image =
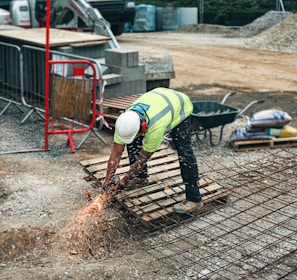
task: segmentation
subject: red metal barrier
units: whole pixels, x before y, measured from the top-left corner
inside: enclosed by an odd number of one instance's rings
[[[97,83],[96,68],[90,61],[84,60],[53,60],[48,62],[50,63],[52,70],[50,75],[49,88],[50,88],[46,107],[48,108],[45,118],[46,132],[45,138],[52,134],[66,134],[68,138],[67,144],[69,144],[71,150],[74,154],[75,149],[72,137],[74,133],[84,133],[90,130],[94,127],[98,112],[96,112],[96,101]],[[85,71],[88,67],[88,76],[85,75]],[[91,69],[93,73],[89,74]]]

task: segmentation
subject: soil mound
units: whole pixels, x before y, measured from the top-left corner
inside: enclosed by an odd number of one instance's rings
[[[251,47],[263,49],[268,50],[278,51],[295,52],[297,51],[297,27],[296,29],[297,21],[297,14],[294,14],[289,17],[275,25],[263,32],[247,41],[247,45]]]
[[[229,35],[231,36],[234,32],[234,30],[229,27],[220,25],[204,24],[190,24],[188,25],[182,26],[181,28],[177,30],[177,32],[190,33],[205,33],[216,34]]]
[[[252,22],[236,30],[226,26],[206,24],[198,24],[186,25],[175,31],[177,32],[190,33],[196,33],[213,34],[228,38],[239,38],[246,39],[245,44],[250,47],[259,49],[279,51],[293,52],[297,51],[297,15],[290,12],[269,11]]]
[[[251,37],[257,35],[279,23],[283,21],[287,18],[294,14],[290,12],[288,12],[269,11],[262,16],[258,18],[252,22],[244,26],[237,31],[239,32],[233,33],[239,37],[245,37],[243,38]]]
[[[244,26],[237,30],[227,26],[207,24],[192,24],[183,26],[176,32],[195,33],[200,33],[219,34],[225,37],[239,37],[246,38],[251,37],[257,35],[279,23],[283,21],[294,14],[289,12],[269,11],[262,16],[258,18],[252,22]]]

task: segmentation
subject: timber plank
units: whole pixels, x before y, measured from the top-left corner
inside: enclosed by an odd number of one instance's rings
[[[180,195],[182,196],[176,196],[171,198],[147,205],[142,206],[138,206],[138,210],[137,208],[133,209],[134,212],[136,216],[140,216],[143,214],[152,212],[158,210],[156,209],[164,208],[170,206],[171,206],[176,203],[178,203],[182,201],[184,197],[184,195]]]
[[[172,187],[183,183],[182,179],[180,175],[180,170],[178,169],[179,170],[174,170],[166,172],[166,173],[155,175],[150,176],[150,181],[155,182],[155,184],[148,185],[148,186],[131,190],[125,191],[119,194],[118,197],[119,200],[125,200],[126,198],[130,198],[129,199],[141,196],[167,188],[171,186]],[[201,193],[206,193],[206,191],[202,191],[205,187],[208,192],[210,191],[207,187],[210,183],[214,182],[214,180],[207,178],[203,178],[199,180],[200,188]]]
[[[165,188],[168,188],[169,185],[174,186],[182,183],[182,179],[180,176],[174,179],[168,179],[168,176],[165,177],[167,178],[164,178],[168,180],[161,181],[161,180],[155,184],[140,188],[139,188],[133,190],[125,191],[119,194],[118,198],[121,200],[123,200],[127,198],[131,198],[138,197],[144,195],[161,190]]]
[[[178,168],[178,164],[179,163],[175,162],[170,164],[164,166],[163,165],[161,169],[159,166],[150,167],[148,170],[148,175],[155,174],[158,172],[166,172],[174,168]],[[117,168],[116,173],[115,175],[119,175],[119,176],[123,175],[129,171],[130,167],[131,166],[127,164],[126,166],[119,166],[121,167]],[[93,176],[98,180],[102,179],[104,178],[106,174],[106,170],[101,170],[93,173]]]
[[[107,169],[107,164],[108,160],[106,161],[105,161],[99,164],[93,164],[93,165],[86,168],[90,173],[96,173],[102,171],[106,172],[105,171],[106,167]],[[120,168],[121,166],[125,166],[129,165],[129,160],[128,156],[126,157],[122,157],[120,164]]]
[[[265,140],[250,140],[246,141],[244,140],[234,141],[231,143],[235,151],[242,151],[255,150],[267,148],[276,148],[289,147],[293,147],[297,146],[297,137],[290,137],[288,138],[281,138]]]
[[[104,107],[110,108],[121,109],[125,109],[142,95],[131,95],[133,96],[118,97],[114,98],[104,99]]]
[[[90,174],[99,172],[106,169],[109,156],[106,156],[102,157],[93,159],[80,161],[80,164],[85,167],[85,170]],[[148,164],[154,164],[154,160],[171,155],[174,155],[176,153],[172,150],[167,148],[166,144],[162,144],[157,152],[154,153],[151,158]],[[128,164],[129,163],[128,159],[128,155],[126,151],[125,151],[122,156],[120,164],[120,166],[124,166]],[[102,176],[98,174],[95,176],[97,179],[102,177]],[[168,159],[173,160],[174,160],[174,157],[172,156],[173,157]],[[177,160],[177,155],[176,158]]]
[[[161,218],[165,218],[165,216],[171,214],[175,214],[172,207],[168,207],[158,211],[148,214],[142,216],[141,219],[146,222],[150,222]],[[206,205],[205,205],[197,211],[195,211],[201,213],[207,211],[205,210],[209,210],[207,206],[207,204],[216,200],[224,198],[232,193],[230,190],[223,190],[221,191],[220,191],[215,194],[209,195],[211,196],[204,198],[206,199],[202,199],[203,201]],[[210,207],[213,208],[213,207],[214,206]]]
[[[103,104],[104,117],[107,121],[109,123],[110,121],[110,126],[113,127],[115,122],[119,115],[123,112],[143,94],[136,94],[138,95],[133,95],[120,97],[106,98],[104,99]],[[101,106],[99,99],[96,103],[97,106]]]
[[[184,188],[181,188],[180,186],[169,189],[167,189],[153,193],[147,194],[149,195],[139,197],[134,199],[128,199],[123,202],[123,206],[127,207],[128,208],[136,206],[141,204],[145,204],[162,199],[166,199],[171,196],[175,194],[178,194],[184,192]]]
[[[155,210],[166,205],[170,205],[170,202],[174,203],[177,199],[169,200],[185,192],[184,186],[180,186],[168,189],[164,189],[158,190],[154,193],[147,194],[143,196],[132,199],[127,199],[123,201],[123,207],[129,208],[132,212],[135,206],[138,210],[142,210],[144,208],[148,209],[148,203],[157,204],[151,207]],[[206,187],[200,189],[202,197],[210,197],[214,194],[217,195],[218,191],[220,191],[222,187],[219,184],[215,183],[213,185]]]
[[[178,159],[176,155],[168,155],[168,156],[160,158],[154,158],[148,161],[147,165],[151,168],[155,166],[161,167],[159,166],[164,166],[174,163],[178,163]],[[174,166],[177,164],[173,165]]]

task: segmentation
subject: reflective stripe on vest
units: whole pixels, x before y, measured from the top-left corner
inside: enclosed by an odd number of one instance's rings
[[[158,95],[162,97],[166,102],[169,105],[166,107],[156,115],[152,118],[151,118],[149,123],[149,127],[151,126],[158,120],[164,116],[169,112],[171,112],[171,122],[173,121],[174,115],[174,109],[172,104],[168,97],[164,94],[156,91],[152,91],[153,93]],[[184,100],[183,98],[178,92],[172,91],[178,98],[180,102],[181,107],[180,118],[183,119],[185,118],[184,104]],[[166,128],[169,130],[171,130],[171,125],[170,125]]]

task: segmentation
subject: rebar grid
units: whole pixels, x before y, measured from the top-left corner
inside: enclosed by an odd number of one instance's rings
[[[191,222],[183,223],[178,227],[170,228],[163,232],[144,239],[142,243],[147,253],[153,256],[157,262],[162,262],[168,271],[168,275],[173,275],[188,279],[297,279],[297,190],[296,186],[297,168],[297,150],[293,148],[272,150],[265,156],[239,164],[235,161],[221,164],[215,170],[211,164],[205,167],[201,175],[216,179],[224,186],[232,189],[231,202],[214,211],[194,217]]]

